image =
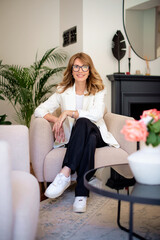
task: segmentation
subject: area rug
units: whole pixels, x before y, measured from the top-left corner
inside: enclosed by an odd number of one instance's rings
[[[128,239],[128,233],[125,232],[119,229],[116,222],[117,214],[117,208],[118,204],[117,200],[110,199],[93,193],[91,193],[88,200],[87,211],[86,213],[74,213],[72,210],[72,206],[74,199],[74,191],[75,185],[73,185],[66,190],[62,196],[58,198],[53,200],[49,199],[42,201],[40,205],[40,213],[37,233],[36,240],[107,240],[123,240]],[[134,207],[134,230],[139,234],[149,240],[160,240],[160,207],[147,205],[135,204]],[[122,202],[122,207],[121,224],[126,227],[128,226],[129,210],[129,204],[126,202]],[[134,237],[133,239],[138,239]]]

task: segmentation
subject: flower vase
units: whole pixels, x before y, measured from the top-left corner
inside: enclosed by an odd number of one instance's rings
[[[160,145],[156,147],[152,147],[150,144],[149,146],[145,146],[141,149],[135,152],[128,156],[128,159],[131,170],[137,182],[143,184],[152,185],[156,185],[160,184]]]

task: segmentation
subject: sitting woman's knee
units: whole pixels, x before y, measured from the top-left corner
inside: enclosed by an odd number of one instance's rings
[[[89,119],[82,117],[84,118],[79,118],[76,122],[76,124],[85,125],[89,123],[91,121]]]

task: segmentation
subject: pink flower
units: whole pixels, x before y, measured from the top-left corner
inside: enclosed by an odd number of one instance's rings
[[[160,118],[160,111],[159,111],[156,109],[149,109],[151,110],[146,110],[142,112],[144,113],[140,116],[141,120],[143,118],[145,118],[149,116],[153,118],[155,120],[153,121],[158,121]]]
[[[147,145],[151,144],[154,147],[158,146],[160,143],[160,137],[159,139],[160,133],[160,111],[159,111],[156,109],[151,109],[149,110],[143,111],[143,115],[142,113],[141,118],[139,121],[135,120],[130,120],[126,121],[126,124],[121,131],[125,136],[126,140],[133,141],[138,141],[136,142],[142,141],[146,142]]]
[[[126,123],[126,125],[122,128],[121,133],[123,133],[125,136],[126,140],[133,141],[146,141],[146,139],[149,133],[148,134],[146,126],[144,122],[142,122],[135,120],[127,120]]]

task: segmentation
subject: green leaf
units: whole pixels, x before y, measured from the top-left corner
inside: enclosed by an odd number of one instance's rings
[[[0,115],[0,121],[2,122],[6,119],[7,115],[5,113],[4,115]]]
[[[0,122],[0,125],[9,125],[13,124],[9,121],[3,121],[5,122]]]
[[[159,133],[160,131],[160,120],[156,121],[158,122],[152,123],[151,127],[151,131],[156,132],[154,133]]]
[[[158,135],[157,140],[157,147],[160,143],[160,135]]]
[[[147,138],[146,144],[148,144],[146,145],[152,144],[153,147],[154,145],[154,147],[158,145],[160,140],[159,137],[159,135],[153,132],[150,132]]]
[[[0,115],[0,125],[10,125],[13,124],[9,121],[5,121],[5,120],[7,116],[5,113],[4,115]]]
[[[5,100],[1,95],[0,96],[0,100]]]

